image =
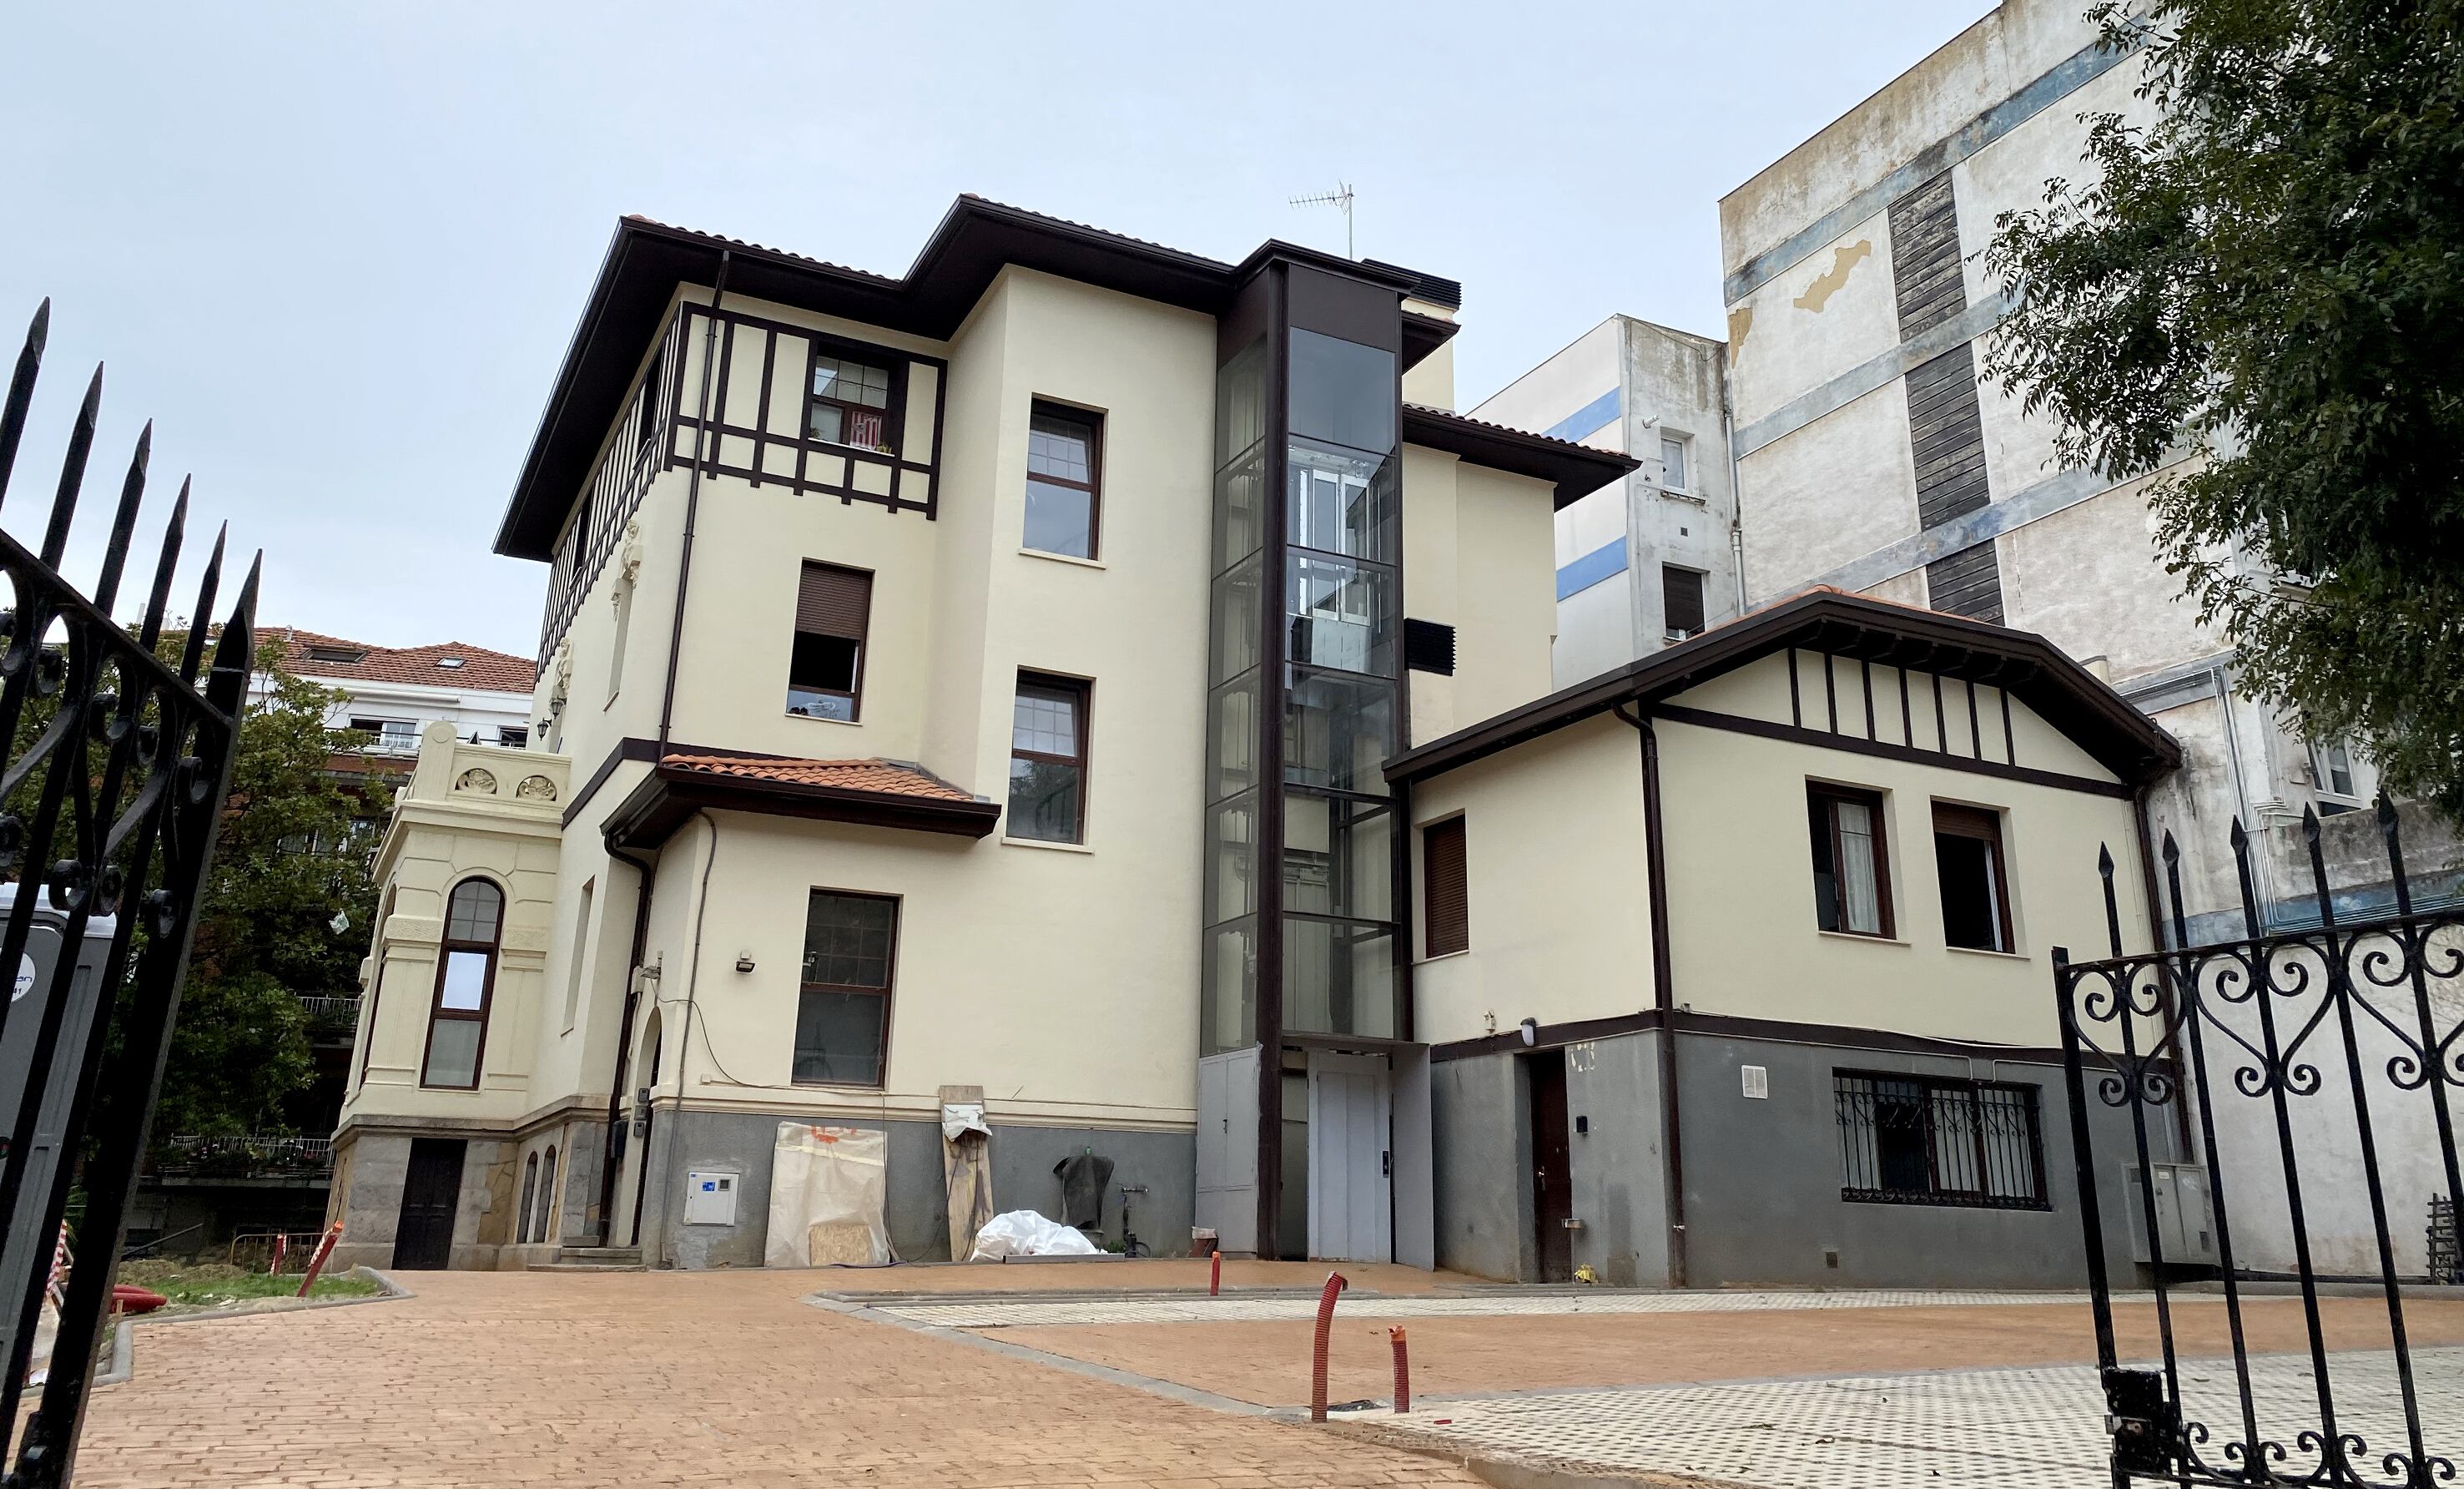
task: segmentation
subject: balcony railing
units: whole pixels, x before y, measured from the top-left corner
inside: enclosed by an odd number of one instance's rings
[[[233,1136],[174,1136],[157,1167],[165,1176],[247,1178],[267,1177],[317,1177],[331,1171],[333,1147],[329,1139],[276,1135],[253,1134]]]
[[[309,1020],[313,1033],[348,1036],[356,1032],[361,999],[356,995],[299,995],[298,1000]]]

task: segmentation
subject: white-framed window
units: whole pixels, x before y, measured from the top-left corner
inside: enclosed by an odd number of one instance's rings
[[[1662,467],[1661,485],[1664,490],[1683,493],[1692,491],[1691,437],[1682,434],[1663,432],[1661,441]]]
[[[2355,805],[2361,800],[2352,750],[2345,740],[2312,742],[2309,748],[2315,789],[2321,796]]]

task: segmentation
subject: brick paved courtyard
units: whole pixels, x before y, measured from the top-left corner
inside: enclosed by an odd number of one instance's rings
[[[898,1269],[882,1273],[406,1274],[416,1298],[340,1308],[137,1327],[134,1379],[98,1392],[77,1482],[138,1489],[214,1483],[369,1489],[476,1484],[994,1486],[1010,1485],[1347,1486],[1481,1483],[1446,1459],[1375,1441],[1356,1429],[1397,1421],[1379,1411],[1331,1432],[1289,1420],[1308,1389],[1309,1300],[1291,1294],[1134,1296],[1203,1282],[1187,1262],[1096,1268]],[[1432,1451],[1707,1476],[1705,1481],[1783,1489],[1993,1479],[2014,1485],[2065,1484],[2101,1443],[2085,1305],[2073,1295],[1571,1294],[1490,1289],[1450,1277],[1362,1268],[1334,1328],[1333,1400],[1386,1396],[1388,1322],[1410,1328],[1421,1410],[1406,1421]],[[2436,1389],[2464,1402],[2464,1300],[2431,1299],[2408,1314]],[[2247,1322],[2278,1394],[2300,1392],[2299,1302],[2255,1300]],[[2384,1342],[2384,1314],[2366,1300],[2335,1299],[2325,1308],[2331,1348],[2365,1352]],[[2177,1299],[2177,1330],[2187,1360],[2223,1351],[2221,1304]],[[1227,1267],[1230,1287],[1291,1289],[1324,1268]],[[2153,1347],[2147,1303],[2116,1306],[2125,1350]],[[1986,1438],[2003,1457],[1961,1456],[1961,1445]]]
[[[140,1324],[133,1380],[98,1391],[76,1480],[87,1489],[165,1489],[197,1484],[390,1489],[538,1483],[562,1486],[860,1485],[884,1489],[988,1489],[1001,1485],[1240,1486],[1371,1486],[1477,1483],[1441,1461],[1300,1427],[1221,1413],[804,1305],[815,1273],[406,1274],[419,1296],[404,1300],[239,1319]]]

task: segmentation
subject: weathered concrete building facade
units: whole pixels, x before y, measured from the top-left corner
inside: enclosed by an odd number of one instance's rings
[[[1821,585],[2037,633],[2102,677],[2182,744],[2181,767],[2148,787],[2143,808],[2151,840],[2176,839],[2193,942],[2240,936],[2245,916],[2228,832],[2237,818],[2253,833],[2255,900],[2270,930],[2318,923],[2299,816],[2318,811],[2341,918],[2386,908],[2387,862],[2366,805],[2378,787],[2370,762],[2347,741],[2313,738],[2299,720],[2242,690],[2232,650],[2199,617],[2155,552],[2146,477],[2116,483],[2057,459],[2054,426],[1980,374],[2010,303],[1981,256],[1999,213],[2040,205],[2050,177],[2079,177],[2087,114],[2144,114],[2137,56],[2105,51],[2076,0],[2010,0],[1721,201],[1732,437],[1748,604],[1758,607]],[[2352,1170],[2314,1175],[2327,1200],[2314,1207],[2313,1240],[2337,1268],[2368,1271],[2366,1210]],[[2406,833],[2418,899],[2457,893],[2461,855],[2453,832],[2407,806]],[[2277,1162],[2273,1135],[2253,1129],[2220,1133],[2218,1158],[2241,1193],[2263,1194]],[[2257,1204],[2234,1225],[2249,1266],[2289,1269],[2292,1238],[2279,1205]],[[2423,1113],[2421,1130],[2382,1135],[2391,1159],[2435,1143]],[[2425,1195],[2409,1187],[2401,1207],[2416,1214]]]
[[[1617,314],[1473,410],[1476,417],[1629,455],[1641,463],[1620,482],[1592,494],[1559,513],[1555,523],[1558,632],[1551,658],[1555,683],[1563,687],[1617,667],[1741,614],[1745,596],[1738,581],[1736,509],[1728,461],[1725,346],[1714,340]]]

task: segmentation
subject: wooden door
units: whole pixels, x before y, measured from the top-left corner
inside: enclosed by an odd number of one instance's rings
[[[461,1140],[413,1139],[411,1144],[391,1266],[405,1270],[440,1270],[448,1268],[467,1145]]]
[[[1526,1056],[1529,1086],[1535,1222],[1541,1281],[1553,1282],[1573,1279],[1571,1219],[1573,1215],[1564,1051],[1553,1050]]]

